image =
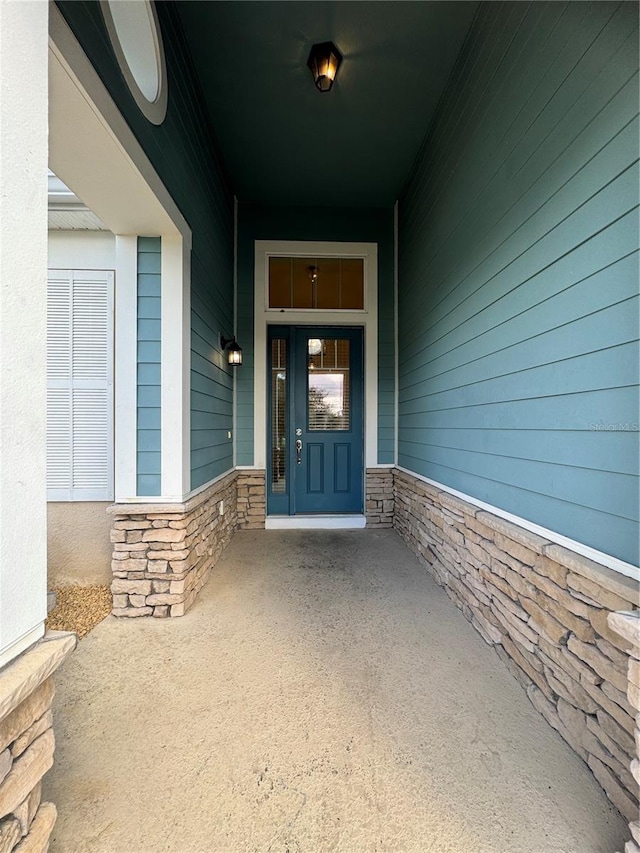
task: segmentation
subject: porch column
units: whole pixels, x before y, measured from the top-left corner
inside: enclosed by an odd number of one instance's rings
[[[162,236],[161,247],[161,489],[163,498],[179,501],[190,492],[190,386],[191,328],[190,305],[190,260],[191,246],[190,235],[180,236]]]
[[[113,518],[112,540],[113,544],[113,614],[121,618],[182,616],[195,600],[219,555],[229,541],[236,526],[236,496],[235,473],[231,472],[189,499],[191,472],[190,445],[191,343],[190,266],[191,234],[161,235],[160,303],[160,494],[136,499],[136,282],[137,278],[135,238],[119,238],[117,300],[117,407],[116,454],[120,471],[116,489],[116,502],[109,510]]]
[[[161,235],[161,329],[160,384],[161,478],[159,502],[180,501],[190,492],[190,265],[191,235]],[[138,346],[137,324],[138,236],[116,236],[116,316],[115,427],[115,503],[134,502],[137,496],[137,380]]]
[[[10,661],[43,636],[46,606],[46,358],[47,183],[48,139],[47,115],[48,99],[48,3],[0,3],[0,667]]]
[[[137,452],[137,415],[136,411],[137,391],[137,236],[116,236],[115,328],[115,417],[114,422],[115,498],[115,502],[132,500],[136,497]]]

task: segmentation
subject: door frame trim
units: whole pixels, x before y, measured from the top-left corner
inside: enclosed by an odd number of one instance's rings
[[[254,468],[267,470],[267,355],[267,325],[305,326],[347,326],[363,328],[364,361],[364,469],[377,467],[378,413],[378,243],[325,242],[256,240],[254,263],[254,464]],[[329,311],[267,310],[268,259],[272,255],[327,257],[361,257],[364,262],[365,309],[361,311]]]

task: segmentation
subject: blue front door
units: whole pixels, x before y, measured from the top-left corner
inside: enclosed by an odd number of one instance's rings
[[[334,327],[271,327],[270,332],[270,412],[268,509],[270,514],[307,514],[363,513],[364,454],[363,439],[363,329]]]

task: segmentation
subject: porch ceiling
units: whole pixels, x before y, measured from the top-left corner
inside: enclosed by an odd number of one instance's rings
[[[211,2],[181,1],[177,6],[216,135],[237,196],[241,201],[271,204],[380,207],[391,204],[398,196],[429,125],[477,7],[478,2],[396,2]],[[315,90],[306,62],[312,43],[333,40],[345,57],[332,92],[323,95]]]

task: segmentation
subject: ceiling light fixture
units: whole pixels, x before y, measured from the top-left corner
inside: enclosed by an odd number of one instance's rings
[[[326,92],[330,90],[337,75],[338,70],[342,61],[342,55],[331,41],[312,45],[307,64],[313,75],[315,85],[318,90],[322,92]]]

